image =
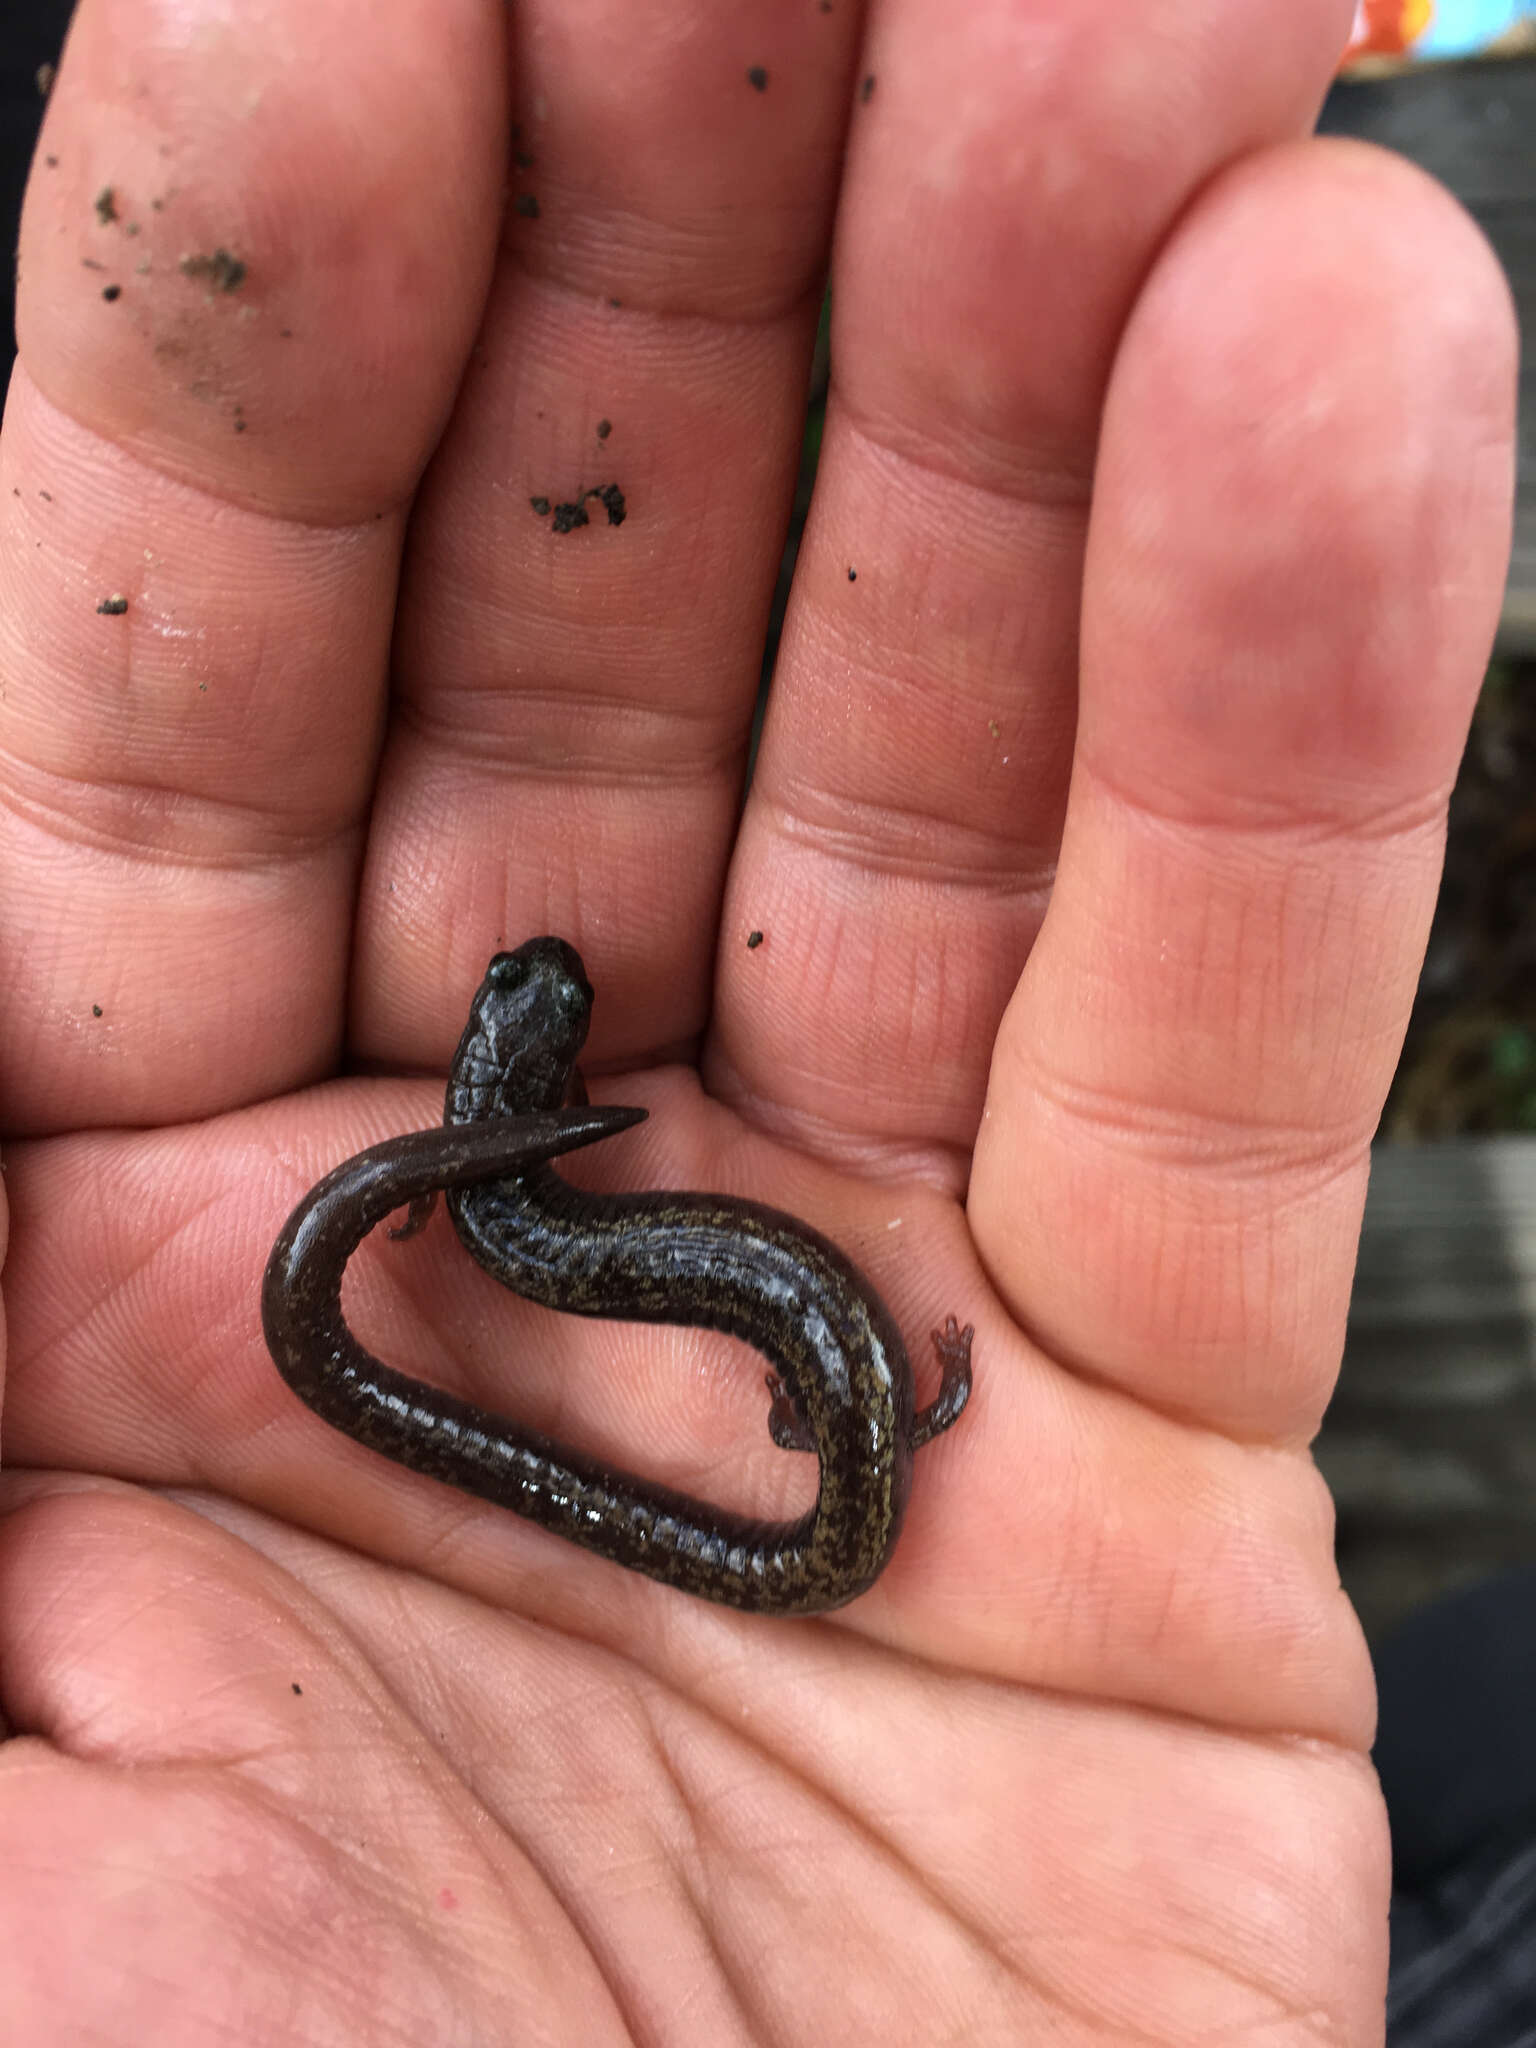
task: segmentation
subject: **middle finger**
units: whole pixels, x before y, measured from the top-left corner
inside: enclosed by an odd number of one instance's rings
[[[531,0],[514,26],[514,173],[494,287],[460,402],[415,512],[396,652],[397,722],[386,752],[361,906],[355,1036],[366,1052],[398,1062],[441,1063],[457,1034],[459,993],[474,988],[491,947],[548,929],[576,940],[605,999],[595,1020],[603,1057],[632,1057],[687,1041],[705,1021],[722,875],[735,823],[765,625],[789,505],[843,124],[854,21],[849,9],[594,4],[574,10]]]

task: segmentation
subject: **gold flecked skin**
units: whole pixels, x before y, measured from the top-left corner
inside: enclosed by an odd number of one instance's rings
[[[746,1610],[802,1615],[837,1607],[864,1591],[890,1559],[910,1486],[913,1446],[954,1422],[969,1391],[969,1334],[950,1331],[940,1400],[915,1419],[912,1372],[897,1326],[867,1280],[829,1241],[790,1216],[744,1201],[693,1193],[598,1196],[572,1189],[545,1162],[637,1122],[644,1111],[562,1108],[590,1020],[592,993],[574,949],[551,937],[492,959],[452,1066],[443,1128],[390,1141],[344,1164],[309,1193],[278,1237],[263,1284],[263,1319],[270,1351],[289,1384],[327,1421],[394,1460],[520,1513],[583,1547],[687,1592]],[[756,1522],[623,1472],[388,1368],[356,1342],[340,1313],[341,1276],[353,1248],[391,1210],[445,1188],[458,1236],[482,1266],[519,1295],[572,1314],[713,1328],[747,1341],[773,1363],[781,1382],[772,1424],[777,1440],[816,1452],[821,1477],[815,1507],[793,1524]]]

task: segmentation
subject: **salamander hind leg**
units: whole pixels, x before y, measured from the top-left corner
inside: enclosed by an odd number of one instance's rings
[[[914,1417],[911,1440],[914,1451],[952,1426],[966,1407],[972,1386],[971,1353],[974,1329],[970,1324],[961,1329],[954,1315],[946,1317],[944,1329],[931,1331],[931,1341],[942,1372],[941,1387],[936,1399]]]
[[[778,1374],[771,1371],[764,1376],[771,1400],[768,1424],[770,1435],[777,1446],[787,1450],[814,1452],[818,1446],[809,1425],[796,1408],[786,1386]]]

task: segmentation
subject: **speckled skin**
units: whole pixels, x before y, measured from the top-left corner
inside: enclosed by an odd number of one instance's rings
[[[358,1156],[320,1183],[285,1226],[268,1265],[262,1307],[269,1348],[289,1384],[329,1422],[403,1464],[510,1508],[610,1559],[693,1594],[746,1610],[801,1615],[838,1607],[865,1590],[887,1563],[900,1529],[916,1446],[955,1421],[969,1392],[969,1330],[935,1338],[946,1370],[939,1400],[915,1417],[912,1372],[897,1326],[866,1279],[830,1242],[791,1217],[749,1202],[700,1194],[595,1195],[570,1188],[545,1162],[639,1120],[643,1111],[562,1108],[589,1023],[592,994],[576,952],[559,939],[538,939],[492,960],[453,1063],[442,1131],[417,1133]],[[715,1328],[756,1346],[778,1370],[770,1427],[779,1443],[816,1450],[821,1474],[816,1506],[794,1524],[756,1522],[632,1476],[382,1366],[353,1339],[339,1312],[341,1271],[360,1238],[395,1207],[444,1187],[459,1238],[489,1272],[519,1294],[568,1313]]]

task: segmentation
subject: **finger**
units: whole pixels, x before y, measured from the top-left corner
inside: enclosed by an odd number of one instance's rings
[[[449,405],[485,286],[501,183],[505,65],[497,10],[466,0],[310,7],[283,0],[255,15],[193,5],[170,18],[149,0],[84,0],[49,107],[22,228],[19,363],[9,398],[0,471],[0,962],[9,997],[0,1020],[1,1121],[24,1128],[198,1114],[313,1074],[337,1046],[362,822],[374,773],[403,509]]]
[[[475,365],[416,512],[395,665],[403,717],[387,748],[362,903],[355,1037],[369,1055],[396,1062],[441,1062],[459,1030],[459,1006],[496,945],[551,930],[579,944],[602,997],[594,1023],[598,1061],[685,1043],[704,1023],[723,871],[736,820],[768,610],[790,505],[848,92],[855,9],[602,5],[580,13],[532,0],[518,26],[513,199]]]
[[[833,279],[833,383],[820,469],[725,918],[715,1083],[807,1141],[826,1146],[950,1147],[950,1184],[962,1183],[995,1030],[1050,893],[1072,746],[1083,535],[1104,382],[1127,310],[1159,241],[1205,179],[1234,154],[1309,126],[1345,33],[1347,8],[1319,0],[1269,16],[1169,0],[1131,62],[1124,8],[1105,0],[1021,9],[1007,0],[954,10],[927,0],[901,0],[875,14],[850,141]]]
[[[1514,347],[1506,288],[1485,245],[1446,195],[1395,159],[1345,146],[1312,145],[1268,154],[1218,180],[1181,227],[1150,280],[1122,349],[1106,414],[1085,585],[1083,706],[1060,876],[1044,932],[1002,1031],[971,1199],[972,1226],[997,1283],[1028,1329],[1058,1356],[1152,1402],[1249,1437],[1305,1438],[1316,1425],[1338,1358],[1372,1134],[1403,1032],[1438,881],[1445,805],[1497,615],[1508,535]]]

